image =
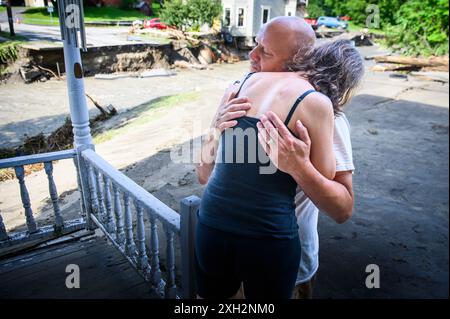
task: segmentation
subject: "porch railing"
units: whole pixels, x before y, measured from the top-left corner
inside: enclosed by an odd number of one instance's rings
[[[0,215],[0,254],[9,248],[17,248],[21,243],[38,240],[45,241],[84,228],[92,230],[98,227],[133,266],[162,298],[196,298],[194,258],[194,236],[200,198],[193,196],[187,197],[180,202],[180,215],[111,165],[93,150],[88,148],[83,150],[69,150],[0,160],[0,168],[14,168],[19,182],[22,201],[25,212],[27,231],[16,233],[8,233]],[[80,219],[64,221],[59,208],[57,191],[53,176],[53,160],[73,159],[77,172],[78,187],[80,191],[83,215]],[[24,176],[24,165],[43,163],[48,179],[50,197],[52,201],[55,218],[54,225],[38,226],[33,214]],[[180,239],[181,271],[181,289],[176,285],[175,239]],[[161,271],[160,234],[158,223],[162,224],[165,241],[165,271]],[[150,236],[146,239],[146,228]]]
[[[91,149],[87,149],[81,152],[86,171],[89,188],[89,208],[91,221],[99,227],[113,244],[151,285],[161,297],[170,298],[195,298],[194,271],[194,249],[193,245],[196,216],[199,204],[199,198],[192,196],[184,199],[181,204],[180,215],[112,166]],[[182,290],[177,287],[175,279],[175,236],[180,237],[181,247],[181,258]],[[166,274],[160,268],[159,233],[157,222],[162,224],[166,242],[165,264]],[[149,230],[150,238],[146,238],[146,226]],[[144,213],[147,217],[148,224],[145,224]],[[135,219],[135,228],[132,224]]]
[[[57,188],[53,176],[53,161],[68,159],[73,159],[76,168],[78,169],[76,151],[72,149],[70,150],[33,155],[27,156],[23,156],[0,160],[0,169],[9,168],[14,168],[15,173],[19,184],[21,199],[25,214],[25,219],[27,230],[20,232],[8,233],[4,224],[2,216],[0,211],[0,255],[9,252],[14,248],[27,243],[52,239],[71,232],[85,228],[85,221],[82,216],[77,219],[65,221],[60,211]],[[39,226],[34,217],[29,195],[25,180],[25,171],[24,166],[43,162],[48,181],[49,192],[53,207],[54,215],[54,225],[45,225]],[[78,185],[80,185],[80,181],[78,177]],[[85,210],[81,207],[82,212]]]

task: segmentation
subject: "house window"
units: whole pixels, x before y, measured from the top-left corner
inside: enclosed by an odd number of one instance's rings
[[[270,8],[262,8],[262,19],[261,24],[264,24],[268,22],[270,17]]]
[[[244,8],[238,8],[238,22],[237,26],[239,27],[243,27],[244,25],[244,12],[245,14]]]
[[[226,8],[224,14],[224,26],[228,26],[227,27],[231,25],[231,10],[230,8]]]

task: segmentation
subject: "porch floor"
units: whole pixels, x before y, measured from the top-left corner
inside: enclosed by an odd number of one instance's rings
[[[58,244],[44,248],[40,248],[15,256],[0,259],[0,299],[9,298],[56,298],[60,299],[73,298],[89,299],[106,298],[149,298],[154,299],[159,297],[136,271],[132,267],[121,253],[104,238],[95,237],[84,241],[80,240]],[[80,288],[67,289],[65,282],[70,273],[66,273],[66,267],[69,263],[79,265],[80,273]]]

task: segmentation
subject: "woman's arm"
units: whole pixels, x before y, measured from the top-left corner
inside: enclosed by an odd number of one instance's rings
[[[200,158],[196,167],[196,171],[199,183],[203,185],[207,183],[216,163],[214,162],[218,145],[218,141],[214,138],[213,134],[210,134],[202,145],[200,156]]]
[[[300,120],[307,130],[309,134],[311,148],[310,149],[310,159],[313,166],[326,178],[330,180],[334,179],[336,171],[336,163],[333,146],[334,122],[334,114],[333,107],[330,100],[322,94],[311,94],[302,101],[297,117],[294,117],[295,120]],[[292,123],[292,130],[295,134],[295,130],[296,121]],[[292,170],[293,173],[298,170]]]

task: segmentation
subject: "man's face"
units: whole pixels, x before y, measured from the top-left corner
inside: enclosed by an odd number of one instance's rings
[[[279,26],[270,23],[262,27],[256,39],[257,45],[250,53],[251,72],[281,72],[285,71],[285,64],[292,56],[292,35]]]

